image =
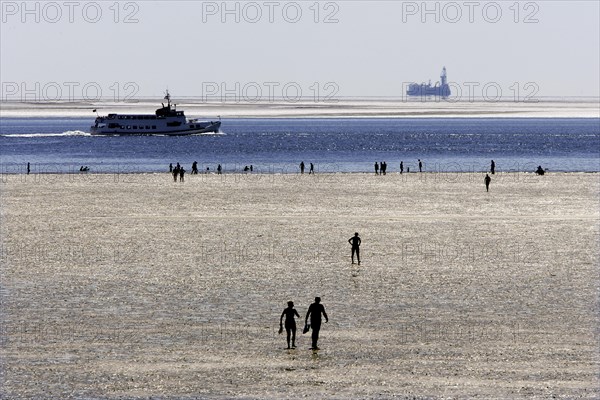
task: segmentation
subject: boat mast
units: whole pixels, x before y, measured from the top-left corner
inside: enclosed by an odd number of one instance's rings
[[[168,106],[166,106],[170,109],[171,108],[170,95],[168,91],[168,89],[166,90],[166,94],[164,98],[164,99],[168,101]]]

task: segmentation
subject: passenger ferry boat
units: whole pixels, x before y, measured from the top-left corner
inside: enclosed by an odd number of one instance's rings
[[[199,119],[186,119],[183,111],[177,111],[175,105],[171,105],[170,96],[168,90],[164,99],[167,100],[167,105],[162,104],[162,107],[156,110],[154,114],[108,114],[108,116],[98,116],[91,128],[91,135],[185,135],[206,133],[219,131],[221,125],[220,116],[218,121],[203,121]]]

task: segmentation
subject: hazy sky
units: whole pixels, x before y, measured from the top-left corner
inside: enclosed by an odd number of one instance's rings
[[[500,92],[506,98],[526,99],[530,96],[600,96],[600,1],[482,1],[433,2],[379,1],[313,1],[208,2],[204,1],[71,1],[41,2],[1,1],[0,76],[2,84],[2,100],[65,99],[70,96],[93,98],[100,92],[104,98],[160,96],[167,86],[175,97],[192,96],[217,99],[224,95],[249,100],[274,96],[326,98],[333,94],[340,96],[403,96],[407,82],[437,81],[442,67],[446,65],[449,80],[464,97],[468,95],[494,97]]]

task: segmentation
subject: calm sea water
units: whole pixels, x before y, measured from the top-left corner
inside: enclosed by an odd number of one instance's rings
[[[417,168],[417,159],[423,160],[426,171],[485,171],[493,158],[499,171],[533,171],[539,164],[551,171],[600,171],[600,119],[495,119],[491,118],[405,119],[223,119],[222,134],[175,137],[158,136],[102,137],[88,135],[92,119],[28,118],[1,118],[0,123],[0,160],[2,173],[24,173],[30,161],[32,173],[69,172],[78,171],[80,166],[89,166],[92,172],[159,172],[168,170],[169,163],[180,162],[189,172],[192,161],[198,161],[200,169],[213,171],[220,162],[226,172],[241,171],[245,165],[253,165],[255,171],[266,173],[297,173],[299,162],[314,163],[317,172],[372,172],[374,162],[387,161],[389,173],[398,171],[400,161],[414,172]]]

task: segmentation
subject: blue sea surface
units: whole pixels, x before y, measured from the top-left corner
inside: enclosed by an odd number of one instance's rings
[[[468,172],[488,170],[491,158],[495,160],[497,171],[533,171],[539,164],[550,171],[587,172],[600,172],[600,119],[592,118],[458,118],[404,119],[380,118],[282,119],[275,118],[251,119],[222,119],[222,134],[183,136],[91,136],[88,132],[93,121],[88,118],[0,118],[0,161],[2,173],[25,173],[27,161],[34,173],[77,172],[81,166],[89,166],[91,172],[167,172],[169,164],[180,162],[189,172],[193,161],[197,161],[200,169],[213,171],[221,163],[225,172],[239,172],[247,165],[253,165],[254,171],[264,173],[296,173],[300,162],[314,163],[316,172],[372,172],[374,162],[387,161],[389,172],[398,172],[400,160],[406,169],[417,170],[417,159],[423,160],[426,172],[458,171]]]

